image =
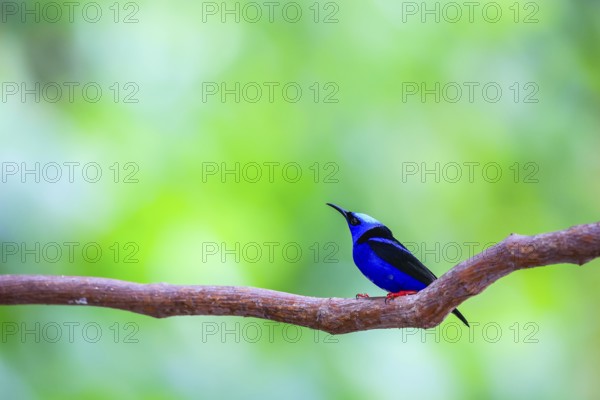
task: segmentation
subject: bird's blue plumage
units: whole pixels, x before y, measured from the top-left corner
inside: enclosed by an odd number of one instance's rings
[[[365,242],[353,245],[353,258],[355,263],[361,272],[373,283],[379,287],[389,292],[395,292],[412,290],[417,291],[424,289],[427,285],[414,277],[402,271],[393,265],[382,259],[371,247],[372,243],[382,243],[390,246],[400,252],[406,252],[408,257],[412,255],[404,248],[386,239],[372,238]]]
[[[395,293],[403,291],[420,291],[437,279],[435,275],[412,254],[409,250],[393,237],[392,232],[380,222],[365,214],[347,211],[333,204],[326,203],[341,213],[346,219],[352,236],[353,246],[353,259],[360,271],[373,283],[379,287],[391,293]],[[468,326],[468,322],[457,309],[452,312]]]

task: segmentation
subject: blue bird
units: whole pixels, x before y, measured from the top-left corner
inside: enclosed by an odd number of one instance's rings
[[[351,212],[328,202],[327,204],[341,213],[346,219],[352,236],[353,246],[353,260],[361,272],[374,284],[389,292],[385,301],[397,297],[417,293],[438,278],[424,265],[403,245],[395,238],[389,228],[366,214]],[[455,308],[452,312],[468,327],[467,319]],[[365,294],[360,294],[356,297],[369,297]]]

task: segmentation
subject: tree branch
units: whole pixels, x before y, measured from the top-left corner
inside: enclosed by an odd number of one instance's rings
[[[456,307],[467,299],[480,293],[495,281],[516,270],[560,263],[572,263],[581,265],[600,256],[600,222],[575,226],[565,230],[532,236],[511,235],[491,248],[457,265],[425,289],[415,295],[399,298],[386,304],[382,298],[356,299],[308,297],[259,288],[224,286],[182,286],[163,283],[153,284],[142,284],[95,277],[28,275],[0,275],[0,305],[37,304],[60,305],[84,305],[120,309],[159,318],[184,315],[228,315],[261,318],[303,326],[336,334],[373,329],[414,327],[429,328],[436,326]]]

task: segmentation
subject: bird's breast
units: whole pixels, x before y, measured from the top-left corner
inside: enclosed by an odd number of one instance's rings
[[[368,243],[361,243],[354,246],[353,251],[353,258],[356,265],[361,272],[373,283],[379,287],[389,292],[397,292],[403,290],[422,290],[426,285],[392,265],[379,258],[375,252],[371,248]]]

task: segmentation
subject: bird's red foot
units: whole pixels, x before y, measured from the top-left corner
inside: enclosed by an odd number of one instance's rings
[[[364,293],[360,293],[356,295],[356,299],[363,298],[369,298],[370,296],[368,294]]]
[[[389,301],[394,299],[395,298],[404,296],[409,295],[415,294],[418,292],[416,291],[409,290],[407,291],[392,292],[387,294],[385,302],[387,303]]]

